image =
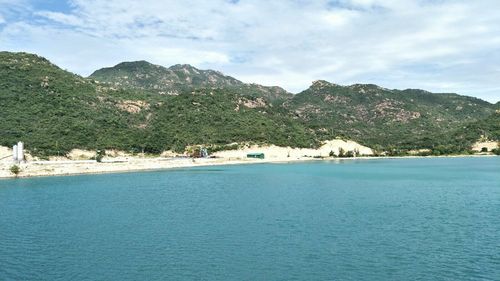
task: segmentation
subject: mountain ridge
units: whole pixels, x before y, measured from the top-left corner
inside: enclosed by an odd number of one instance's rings
[[[279,87],[275,86],[268,87],[256,84],[246,83],[215,70],[202,70],[187,64],[178,64],[168,67],[153,64],[146,61],[134,61],[132,62],[123,62],[111,67],[102,68],[92,73],[88,78],[98,81],[129,89],[139,89],[160,94],[173,95],[177,95],[183,92],[191,91],[197,88],[217,88],[230,87],[246,93],[250,96],[263,96],[275,100],[283,99],[292,94]]]
[[[148,65],[151,67],[173,71],[181,71],[185,73],[202,73],[216,75],[231,82],[226,82],[227,85],[240,86],[245,85],[248,87],[253,86],[268,89],[273,89],[277,92],[283,93],[289,96],[295,95],[306,91],[312,88],[316,88],[328,85],[329,86],[356,88],[361,89],[360,93],[363,93],[363,90],[371,90],[375,89],[388,91],[405,92],[411,91],[414,92],[419,92],[423,94],[442,95],[454,95],[472,98],[492,105],[495,104],[490,102],[477,97],[464,95],[456,93],[437,93],[422,89],[415,88],[397,89],[388,88],[372,83],[357,83],[344,85],[322,79],[314,80],[308,88],[296,93],[289,92],[279,86],[266,86],[256,83],[245,83],[238,79],[223,73],[217,70],[209,69],[199,69],[189,64],[177,64],[167,67],[160,65],[151,63],[145,60],[141,60],[137,61],[132,61],[122,62],[110,67],[104,67],[97,70],[87,77],[88,78],[101,82],[115,83],[120,81],[115,81],[116,77],[107,77],[101,73],[118,69],[126,65],[135,65],[133,66]],[[214,84],[196,85],[196,87],[217,87],[218,84],[214,82]],[[498,104],[500,104],[499,100],[496,104]]]
[[[451,94],[435,94],[419,89],[391,90],[372,84],[355,84],[344,86],[321,80],[313,81],[310,87],[299,93],[292,94],[281,88],[244,83],[237,79],[214,70],[200,70],[187,64],[178,64],[167,68],[144,61],[124,62],[111,67],[97,70],[87,78],[63,70],[42,57],[26,53],[0,52],[0,106],[4,109],[0,115],[4,121],[1,125],[0,144],[7,145],[20,139],[27,140],[28,147],[36,148],[41,154],[54,154],[74,148],[94,149],[101,147],[156,153],[170,149],[181,151],[186,145],[199,143],[223,145],[225,143],[250,141],[296,147],[313,147],[325,140],[336,138],[351,139],[381,151],[423,149],[446,145],[449,151],[466,151],[480,130],[471,129],[465,138],[459,129],[470,126],[492,131],[491,136],[496,136],[496,126],[487,126],[488,122],[496,122],[497,118],[493,114],[500,106],[477,98]]]

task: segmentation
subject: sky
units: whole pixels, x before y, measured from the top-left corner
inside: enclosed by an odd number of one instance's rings
[[[124,61],[144,60],[167,67],[174,64],[189,64],[202,69],[216,69],[245,82],[280,86],[294,93],[304,90],[315,80],[324,80],[343,85],[358,83],[372,83],[388,88],[419,88],[434,92],[451,92],[478,97],[493,102],[500,101],[500,0],[290,0],[209,0],[160,1],[156,0],[0,0],[0,50],[30,52],[43,56],[62,68],[86,77],[99,68],[112,66]]]

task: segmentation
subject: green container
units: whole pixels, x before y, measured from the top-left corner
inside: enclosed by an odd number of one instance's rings
[[[249,153],[248,155],[247,153],[247,158],[255,158],[264,159],[265,157],[264,153]]]

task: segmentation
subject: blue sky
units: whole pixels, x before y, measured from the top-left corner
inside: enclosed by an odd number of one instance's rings
[[[0,0],[0,50],[33,52],[45,57],[61,67],[84,76],[101,67],[111,66],[123,61],[144,60],[166,66],[181,63],[188,63],[200,68],[216,69],[246,82],[281,86],[292,92],[304,90],[315,80],[322,79],[339,84],[372,83],[388,88],[419,88],[437,92],[455,92],[478,97],[493,102],[500,101],[500,1],[496,0],[435,0],[329,0],[309,1],[305,0],[273,1],[263,0],[245,1],[213,0],[209,1],[105,0]]]

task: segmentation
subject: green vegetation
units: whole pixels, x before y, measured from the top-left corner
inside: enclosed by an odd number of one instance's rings
[[[105,89],[101,89],[88,80],[59,69],[46,60],[37,56],[23,53],[17,54],[2,52],[0,56],[0,110],[0,130],[2,134],[0,138],[0,145],[9,146],[19,140],[24,141],[27,149],[35,155],[63,155],[73,148],[95,149],[99,147],[114,147],[123,149],[133,146],[134,140],[139,139],[139,131],[133,127],[139,123],[140,119],[116,108],[115,104],[133,94],[128,92]]]
[[[14,165],[10,167],[10,172],[13,174],[17,177],[21,171],[20,167],[16,165]]]
[[[197,89],[224,89],[236,92],[242,96],[257,98],[261,97],[273,102],[279,102],[291,97],[292,95],[279,87],[267,87],[254,84],[246,84],[232,77],[227,76],[217,71],[197,69],[189,65],[177,65],[167,68],[144,61],[137,61],[135,62],[123,62],[113,67],[100,69],[94,72],[89,78],[117,87],[125,89],[140,90],[162,95],[177,95],[182,93],[191,92]]]
[[[32,54],[0,52],[0,145],[8,146],[23,140],[27,149],[36,156],[64,155],[74,148],[93,150],[116,149],[137,153],[159,153],[165,150],[184,151],[187,146],[202,145],[210,152],[226,149],[236,149],[240,143],[271,144],[296,147],[316,147],[324,140],[340,137],[357,141],[388,155],[406,155],[410,150],[429,149],[425,154],[437,155],[469,152],[471,144],[482,136],[495,140],[500,139],[500,121],[499,104],[493,105],[479,99],[451,94],[434,94],[419,90],[387,90],[374,85],[340,86],[319,80],[301,94],[293,95],[278,87],[267,87],[245,83],[211,70],[199,70],[188,65],[177,65],[169,68],[153,65],[144,61],[119,64],[115,67],[98,70],[87,79],[62,70],[45,59]],[[350,152],[342,151],[339,156],[346,156]]]
[[[240,145],[236,143],[232,143],[234,144],[226,144],[220,145],[212,144],[205,148],[207,148],[207,152],[210,154],[220,151],[232,150],[236,150],[240,148]]]
[[[224,145],[228,143],[248,141],[258,143],[274,143],[280,145],[305,146],[309,147],[317,145],[315,138],[304,125],[288,117],[282,108],[272,106],[271,101],[258,96],[253,96],[248,91],[245,97],[232,90],[222,89],[199,89],[175,95],[164,95],[143,90],[117,89],[64,71],[42,58],[31,54],[0,52],[0,117],[1,145],[8,146],[22,139],[32,154],[40,156],[55,155],[64,155],[74,148],[94,150],[99,148],[118,149],[133,152],[159,153],[164,150],[172,150],[182,152],[187,145],[198,144]]]
[[[403,154],[410,150],[430,148],[453,151],[468,149],[472,143],[469,139],[463,144],[452,139],[454,133],[457,129],[467,125],[478,126],[473,123],[488,117],[494,112],[494,105],[476,98],[461,96],[454,94],[434,94],[419,90],[406,90],[402,91],[385,89],[374,85],[362,85],[342,86],[323,81],[317,81],[308,89],[298,94],[285,104],[303,123],[314,130],[319,139],[324,140],[340,137],[354,140],[381,151],[388,151],[390,155],[396,155]],[[477,130],[470,133],[476,141],[480,135]],[[439,145],[444,145],[452,143],[448,149],[435,147]],[[500,125],[495,120],[492,124]]]
[[[345,157],[346,155],[346,153],[344,149],[342,148],[340,148],[339,151],[338,157]]]
[[[167,148],[183,152],[185,145],[198,144],[207,144],[224,145],[228,143],[252,141],[259,143],[272,143],[278,145],[288,145],[304,147],[312,146],[316,144],[314,139],[305,126],[294,120],[280,114],[270,107],[250,108],[239,106],[239,110],[235,110],[238,106],[238,96],[234,93],[223,90],[212,90],[212,95],[202,90],[191,93],[172,97],[165,104],[159,105],[150,121],[149,127],[145,130],[150,137],[148,143],[157,145],[147,147],[148,151],[159,152]]]
[[[460,128],[455,130],[450,134],[446,135],[442,135],[442,138],[452,145],[463,148],[465,149],[480,138],[488,140],[500,140],[500,112],[498,110],[486,117],[473,122],[467,124]]]

